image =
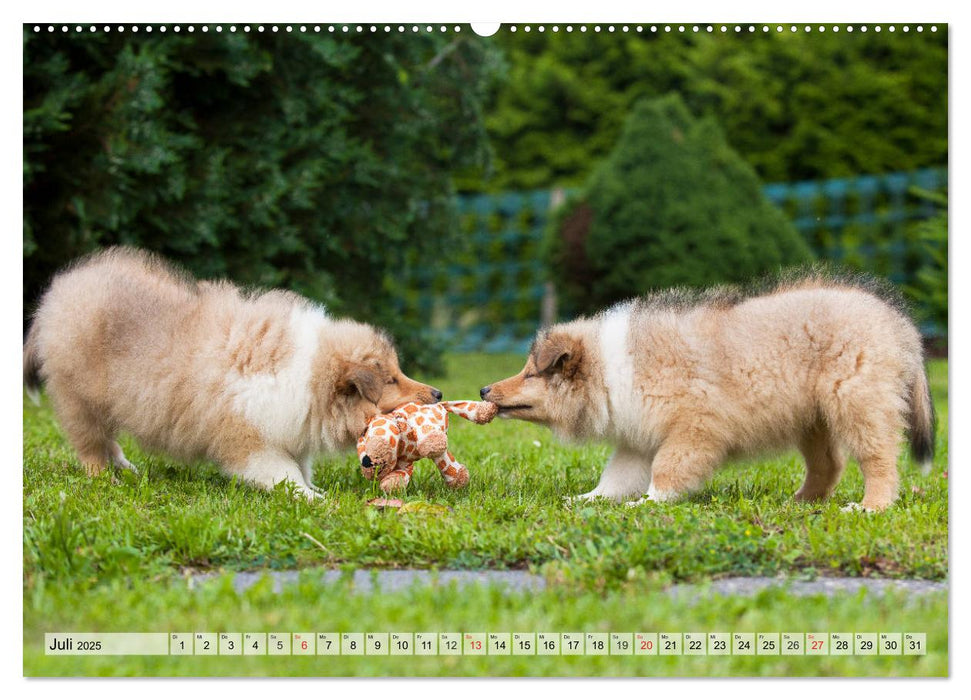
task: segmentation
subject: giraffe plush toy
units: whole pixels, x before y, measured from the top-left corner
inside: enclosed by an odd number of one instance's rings
[[[389,413],[379,415],[372,419],[357,444],[363,475],[369,480],[377,477],[380,481],[380,487],[384,492],[404,490],[410,480],[415,460],[427,457],[434,461],[447,485],[452,488],[461,488],[469,482],[469,472],[448,450],[447,438],[448,414],[452,413],[479,424],[487,423],[494,418],[498,409],[492,402],[451,401],[428,405],[408,403]]]

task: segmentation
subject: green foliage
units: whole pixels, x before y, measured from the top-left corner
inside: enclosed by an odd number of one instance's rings
[[[461,182],[462,188],[496,190],[580,185],[598,161],[610,151],[632,106],[641,99],[678,92],[694,115],[715,117],[732,144],[764,181],[789,181],[907,170],[947,163],[947,28],[939,25],[937,32],[872,31],[865,32],[795,32],[757,31],[699,32],[627,32],[500,32],[492,39],[506,51],[509,77],[495,90],[487,121],[490,139],[495,152],[494,175],[484,183],[470,177]]]
[[[568,309],[589,313],[627,297],[673,286],[702,287],[720,283],[743,282],[784,266],[801,263],[811,258],[807,245],[778,210],[765,199],[757,175],[728,145],[712,119],[693,119],[677,95],[637,103],[614,149],[592,174],[584,192],[570,203],[551,229],[551,271]]]
[[[288,287],[326,303],[333,312],[390,327],[401,343],[405,360],[433,365],[437,350],[426,345],[420,324],[404,324],[394,313],[395,279],[405,247],[434,254],[454,230],[451,170],[483,165],[486,155],[482,100],[496,66],[496,54],[472,34],[338,36],[296,33],[271,33],[37,34],[24,28],[24,303],[28,312],[55,270],[79,255],[113,243],[133,244],[157,251],[204,277],[227,276],[241,283]]]
[[[921,320],[933,323],[936,328],[941,329],[946,339],[948,330],[948,216],[946,195],[929,192],[919,192],[921,196],[938,204],[942,208],[935,216],[915,224],[915,232],[925,249],[927,262],[917,271],[914,283],[906,288],[908,295],[915,301]]]

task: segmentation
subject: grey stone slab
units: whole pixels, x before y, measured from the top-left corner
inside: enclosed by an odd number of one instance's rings
[[[546,585],[542,577],[522,571],[494,570],[477,571],[463,570],[451,570],[435,571],[406,569],[398,570],[375,570],[359,569],[350,574],[355,592],[368,593],[375,591],[394,592],[403,590],[413,585],[430,585],[447,586],[454,582],[459,587],[476,584],[497,586],[513,592],[542,590]],[[244,592],[267,574],[272,578],[274,591],[279,592],[284,585],[295,583],[303,571],[265,571],[261,572],[241,572],[235,575],[233,585],[237,592]],[[338,570],[319,570],[317,574],[323,584],[336,583],[348,575]],[[194,581],[200,582],[213,578],[217,574],[204,574],[192,577]]]
[[[369,593],[376,591],[397,593],[414,585],[448,586],[453,583],[460,587],[477,584],[500,587],[510,592],[539,591],[546,588],[546,581],[540,576],[519,570],[449,570],[435,571],[408,569],[394,570],[357,569],[348,575],[338,570],[322,569],[305,571],[298,570],[245,572],[236,573],[232,582],[237,593],[247,590],[265,576],[272,577],[274,592],[280,592],[287,584],[294,584],[302,574],[317,576],[322,584],[332,584],[350,576],[354,592]],[[825,595],[829,596],[843,592],[856,592],[863,589],[874,595],[880,595],[888,591],[901,591],[916,595],[948,591],[948,584],[944,582],[917,580],[860,578],[820,578],[812,581],[762,577],[730,577],[703,584],[676,584],[666,589],[665,593],[673,597],[703,598],[713,595],[729,595],[752,596],[768,588],[782,587],[795,596]],[[221,574],[207,573],[190,576],[190,586],[207,581]]]
[[[948,584],[943,582],[920,580],[857,578],[845,577],[821,578],[809,581],[762,577],[732,577],[713,581],[706,585],[686,584],[677,584],[667,589],[668,594],[677,597],[686,595],[693,597],[712,594],[731,595],[754,595],[771,587],[783,587],[791,594],[799,596],[808,596],[821,594],[830,596],[836,593],[847,592],[853,593],[863,589],[869,593],[879,595],[889,591],[902,591],[917,595],[948,591]]]

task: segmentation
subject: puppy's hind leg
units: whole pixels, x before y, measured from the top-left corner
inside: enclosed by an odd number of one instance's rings
[[[799,448],[804,457],[806,465],[806,476],[803,484],[794,496],[797,501],[812,501],[825,499],[832,493],[841,478],[846,462],[845,457],[831,432],[822,421],[818,421],[804,435],[800,441]]]
[[[101,474],[107,466],[111,455],[110,446],[111,440],[106,427],[94,411],[89,410],[82,401],[71,398],[65,398],[56,391],[50,390],[50,394],[54,399],[55,412],[69,441],[74,448],[88,476],[95,477]]]
[[[893,503],[897,496],[899,478],[896,465],[904,421],[890,391],[863,391],[854,384],[844,381],[844,387],[849,384],[838,397],[833,407],[835,429],[851,454],[857,459],[864,478],[864,496],[860,504],[850,504],[846,509],[852,510],[881,511]]]
[[[652,469],[650,458],[624,447],[618,447],[607,463],[601,475],[600,481],[594,489],[586,493],[567,499],[570,504],[601,498],[608,499],[618,503],[645,493],[648,489],[651,482]]]
[[[864,477],[864,498],[858,507],[870,512],[883,510],[893,503],[897,496],[898,486],[898,475],[896,461],[899,444],[895,435],[886,435],[883,440],[882,449],[876,448],[871,452],[865,452],[858,455],[859,465]],[[857,504],[849,504],[844,510],[857,510]]]
[[[258,487],[268,490],[272,489],[277,483],[288,481],[294,485],[295,492],[300,494],[311,500],[317,498],[318,494],[309,487],[305,480],[300,465],[289,455],[282,451],[269,448],[265,448],[252,453],[240,462],[226,465],[226,472],[232,475],[237,475],[246,481]]]

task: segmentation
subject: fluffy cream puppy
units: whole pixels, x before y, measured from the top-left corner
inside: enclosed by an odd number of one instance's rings
[[[89,257],[56,276],[39,304],[24,346],[24,381],[30,391],[44,383],[60,424],[90,476],[101,473],[109,462],[131,469],[115,438],[121,432],[131,433],[145,448],[163,451],[183,460],[205,458],[217,462],[225,472],[267,489],[280,481],[291,481],[299,492],[312,497],[311,470],[315,455],[352,447],[371,417],[407,402],[433,403],[442,397],[438,390],[407,378],[400,370],[395,350],[388,336],[368,325],[329,317],[322,308],[293,293],[281,291],[247,292],[227,282],[197,282],[149,253],[117,247]]]
[[[538,334],[522,372],[481,389],[481,396],[499,405],[501,415],[547,425],[562,437],[610,440],[616,447],[596,487],[581,498],[662,500],[672,499],[700,488],[724,460],[795,446],[806,459],[806,477],[795,498],[810,500],[827,498],[840,480],[848,452],[858,460],[866,483],[861,508],[881,511],[897,496],[897,461],[902,431],[907,430],[914,457],[928,464],[934,447],[934,415],[924,365],[921,337],[906,313],[870,280],[835,280],[815,273],[750,295],[723,289],[697,295],[680,292],[661,294],[620,304],[597,316],[555,326]]]

